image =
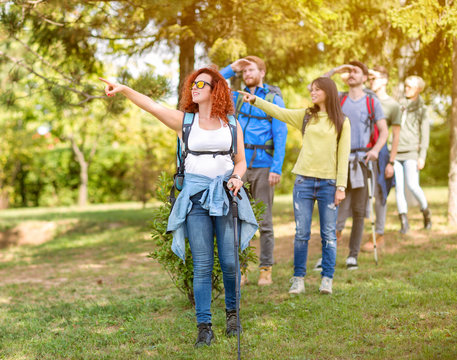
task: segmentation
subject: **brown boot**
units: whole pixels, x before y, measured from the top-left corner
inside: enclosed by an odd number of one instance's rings
[[[373,252],[374,250],[374,245],[372,240],[370,240],[363,245],[361,249],[364,252]],[[384,246],[384,238],[383,234],[376,234],[376,244],[378,250]]]
[[[266,266],[264,267],[260,267],[260,274],[259,278],[258,283],[259,286],[270,285],[272,284],[272,267],[270,266]]]
[[[247,275],[247,273],[241,275],[240,286],[243,286],[248,284],[249,283]]]
[[[340,242],[342,239],[342,231],[337,230],[336,233],[337,242]]]

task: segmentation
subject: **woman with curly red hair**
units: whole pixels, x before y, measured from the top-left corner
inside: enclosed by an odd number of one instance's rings
[[[186,113],[193,113],[193,120],[188,137],[186,155],[184,160],[185,172],[183,187],[174,205],[168,221],[168,231],[173,232],[172,250],[184,260],[185,256],[185,236],[188,240],[192,255],[194,272],[193,285],[198,331],[196,347],[210,345],[214,336],[211,326],[211,315],[212,273],[214,261],[214,234],[216,235],[218,254],[222,272],[225,291],[226,317],[226,336],[233,336],[237,334],[236,308],[236,272],[240,275],[240,269],[235,267],[234,242],[234,231],[231,211],[227,194],[223,184],[227,182],[227,186],[235,196],[240,193],[242,198],[238,203],[239,228],[241,251],[246,248],[258,227],[241,179],[246,170],[242,129],[237,123],[236,130],[236,143],[232,137],[232,132],[227,116],[233,113],[234,109],[230,90],[225,80],[216,69],[205,67],[194,72],[188,76],[182,89],[182,94],[179,110],[166,108],[144,95],[124,85],[116,84],[101,78],[107,85],[105,91],[108,96],[113,96],[117,93],[121,93],[139,107],[149,112],[174,131],[182,139],[184,117]],[[234,154],[230,154],[232,142],[237,144]]]

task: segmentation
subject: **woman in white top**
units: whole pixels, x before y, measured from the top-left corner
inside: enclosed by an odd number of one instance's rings
[[[235,197],[240,192],[243,200],[239,202],[241,249],[245,248],[257,229],[257,225],[247,196],[242,187],[243,183],[241,179],[246,170],[242,130],[238,123],[236,129],[237,151],[233,158],[227,151],[231,149],[233,140],[227,116],[234,113],[231,93],[226,81],[217,70],[207,67],[198,70],[189,75],[182,89],[182,94],[179,110],[169,109],[157,103],[148,97],[124,85],[116,84],[101,78],[107,85],[105,91],[108,96],[113,96],[117,93],[121,93],[139,107],[149,112],[174,131],[182,139],[183,120],[185,113],[193,113],[194,118],[188,138],[188,154],[185,159],[185,174],[183,188],[176,201],[169,219],[168,230],[173,232],[174,237],[172,249],[179,256],[183,258],[184,234],[187,231],[193,261],[194,273],[193,283],[198,332],[196,347],[210,345],[214,336],[211,327],[211,311],[212,274],[214,259],[214,233],[217,239],[218,253],[222,271],[225,290],[226,316],[227,324],[226,335],[232,336],[237,334],[236,313],[236,294],[235,277],[239,268],[235,269],[233,222],[226,192],[223,186],[223,181],[228,181],[228,186]],[[223,152],[223,154],[198,154],[198,152]]]

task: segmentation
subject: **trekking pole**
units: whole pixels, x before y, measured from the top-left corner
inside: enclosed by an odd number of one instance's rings
[[[236,294],[236,310],[237,332],[237,359],[239,360],[241,359],[240,338],[241,329],[240,322],[240,316],[239,312],[240,304],[240,289],[239,266],[239,256],[238,225],[238,205],[236,197],[230,192],[231,198],[231,208],[233,220],[234,236],[234,248],[235,266],[236,272],[235,276]],[[229,182],[227,186],[230,189],[233,185]],[[238,197],[242,198],[241,197],[238,193]]]
[[[373,197],[374,181],[373,170],[373,166],[372,161],[368,161],[368,177],[367,181],[368,185],[368,191],[370,206],[370,218],[372,230],[372,237],[374,253],[374,257],[376,265],[378,265],[377,249],[375,231],[374,214]]]

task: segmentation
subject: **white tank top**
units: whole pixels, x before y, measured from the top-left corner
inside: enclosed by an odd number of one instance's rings
[[[201,129],[199,125],[199,114],[196,112],[188,140],[188,148],[193,151],[229,151],[232,143],[232,137],[229,125],[220,120],[221,128],[214,130],[209,130]],[[212,178],[222,175],[229,171],[233,171],[234,165],[230,155],[220,155],[214,156],[210,154],[196,155],[188,154],[185,160],[185,172],[202,175]]]

